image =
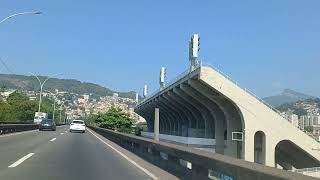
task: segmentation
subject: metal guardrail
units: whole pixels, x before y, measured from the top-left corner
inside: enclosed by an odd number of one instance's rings
[[[189,74],[190,70],[188,69],[186,70],[174,78],[175,79],[170,80],[167,84],[166,82],[166,87],[168,87],[175,83],[176,82],[184,77]],[[146,101],[150,98],[152,97],[161,91],[163,90],[157,90],[153,92],[141,101],[139,102],[137,106],[138,106]],[[198,68],[201,66],[196,67]],[[166,89],[165,87],[164,89]]]
[[[147,160],[181,179],[215,179],[246,180],[250,179],[261,180],[265,180],[269,179],[276,180],[281,180],[288,179],[293,180],[302,179],[307,180],[315,178],[292,172],[278,169],[242,160],[223,155],[200,150],[180,145],[163,142],[158,142],[151,139],[135,136],[130,134],[126,134],[106,129],[88,126],[90,129],[125,148]],[[181,165],[187,163],[187,166]]]
[[[307,173],[320,172],[320,167],[312,167],[314,168],[309,168],[299,169],[291,170],[292,172],[301,173]]]
[[[17,132],[32,130],[38,129],[39,126],[35,124],[1,124],[0,127],[0,134],[5,134]]]
[[[7,121],[0,121],[0,125],[3,124],[33,124],[33,121],[20,121],[22,122],[14,121],[13,122]]]
[[[202,67],[209,67],[213,69],[220,74],[233,83],[241,89],[245,91],[245,92],[249,94],[262,103],[270,109],[275,112],[283,118],[289,122],[291,121],[278,110],[258,96],[246,88],[244,88],[236,81],[232,79],[222,71],[215,67],[215,66],[208,64],[203,64],[201,60],[197,63],[197,67],[194,69],[196,70]],[[190,73],[190,69],[188,69],[186,70],[170,81],[166,84],[166,87],[168,87],[186,76]],[[137,104],[137,106],[138,106],[143,103],[156,94],[164,90],[156,90],[156,91],[152,93],[147,97]],[[292,126],[298,129],[306,134],[316,141],[319,142],[317,138],[311,134],[306,133],[300,126],[297,127],[290,123]]]

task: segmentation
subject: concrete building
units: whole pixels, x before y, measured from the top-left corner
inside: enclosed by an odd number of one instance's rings
[[[90,96],[86,94],[84,96],[83,94],[83,98],[87,103],[89,100],[89,98]]]
[[[313,149],[320,149],[320,144],[314,139],[296,127],[273,108],[245,89],[240,87],[237,83],[213,67],[195,63],[198,61],[192,61],[190,71],[186,71],[173,81],[166,85],[166,87],[153,93],[137,104],[134,111],[147,120],[148,131],[146,135],[158,137],[162,140],[171,141],[175,141],[187,145],[207,147],[217,153],[269,166],[274,167],[278,164],[286,170],[320,166],[320,152]]]
[[[299,119],[298,115],[294,114],[293,111],[289,111],[291,110],[284,112],[283,111],[282,116],[283,116],[293,125],[298,128],[300,127],[299,124]]]
[[[320,125],[320,116],[318,115],[307,115],[305,116],[301,116],[299,120],[302,127],[311,127],[315,126]]]

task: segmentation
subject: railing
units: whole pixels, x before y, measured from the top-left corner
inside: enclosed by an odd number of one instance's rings
[[[190,73],[190,70],[188,69],[186,70],[174,78],[175,79],[170,80],[167,84],[166,82],[166,87],[162,90],[159,89],[155,91],[146,97],[146,98],[139,102],[137,106],[138,106],[148,100],[148,99],[152,97],[161,91],[165,90],[167,88]],[[196,68],[197,69],[201,67],[199,64]]]
[[[184,72],[180,74],[172,80],[167,83],[166,82],[166,87],[168,87],[173,84],[177,81],[182,78],[188,74],[189,74],[189,70],[185,70]],[[151,97],[152,97],[161,91],[163,90],[161,90],[160,89],[155,91],[149,95],[144,99],[140,102],[138,103],[140,104],[144,103],[146,101]]]
[[[228,179],[233,180],[237,179],[242,180],[252,179],[261,180],[269,179],[276,180],[280,180],[288,179],[292,180],[301,179],[307,180],[315,178],[288,171],[285,171],[250,162],[215,153],[208,152],[184,146],[164,142],[160,142],[150,139],[122,133],[106,129],[89,126],[90,129],[121,146],[127,149],[148,161],[156,165],[181,179]]]
[[[38,129],[39,126],[34,124],[3,124],[1,125],[0,126],[0,134],[5,134],[17,132],[32,130]]]
[[[19,121],[21,122],[17,121],[12,121],[14,122],[8,121],[0,121],[0,125],[3,124],[33,124],[33,120],[31,121]]]
[[[312,167],[314,168],[309,168],[299,169],[291,170],[292,172],[301,173],[307,173],[320,172],[320,167]]]

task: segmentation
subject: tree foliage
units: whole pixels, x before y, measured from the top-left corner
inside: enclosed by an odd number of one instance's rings
[[[4,100],[0,99],[0,121],[8,121],[15,122],[20,121],[24,122],[28,121],[33,122],[35,112],[39,111],[38,110],[38,101],[31,101],[26,94],[16,91],[9,95],[10,96],[6,99],[6,103]],[[53,103],[54,102],[46,98],[43,98],[41,106],[41,111],[49,114],[49,118],[52,118],[53,109],[52,105]],[[59,113],[57,110],[55,113],[55,119],[57,123],[59,120]],[[64,120],[64,116],[60,119]],[[61,114],[64,115],[64,112]]]
[[[311,126],[307,126],[303,129],[308,132],[312,132],[313,131],[313,127]]]
[[[103,113],[99,113],[95,115],[90,116],[88,120],[89,121],[92,123],[93,122],[99,126],[99,127],[104,128],[115,130],[128,133],[130,132],[130,128],[133,124],[134,120],[126,113],[120,108],[115,107],[111,107],[107,112]]]

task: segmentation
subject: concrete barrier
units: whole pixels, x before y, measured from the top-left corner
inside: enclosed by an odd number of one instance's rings
[[[110,130],[90,126],[88,127],[99,134],[129,150],[144,158],[146,160],[158,166],[182,179],[206,179],[251,180],[282,180],[286,179],[295,180],[310,180],[315,178],[296,173],[265,166],[219,154],[215,154],[208,152],[192,148],[164,142],[157,142],[151,139],[136,136],[117,132]]]
[[[17,132],[26,131],[31,130],[38,129],[38,125],[32,124],[1,124],[0,127],[0,134],[5,134]]]

